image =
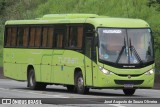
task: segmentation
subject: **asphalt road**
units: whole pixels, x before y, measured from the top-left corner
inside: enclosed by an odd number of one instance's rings
[[[138,99],[144,98],[144,99],[148,98],[152,99],[155,98],[159,98],[160,100],[160,92],[159,90],[147,89],[141,89],[137,90],[133,96],[126,96],[124,95],[122,90],[104,89],[101,90],[91,89],[89,94],[85,95],[82,95],[73,93],[69,93],[65,87],[61,86],[57,86],[51,85],[52,86],[47,86],[47,89],[43,91],[39,91],[31,90],[26,87],[27,82],[22,82],[6,79],[0,79],[0,98],[16,98],[24,99],[28,98],[30,99],[34,98],[36,99],[43,98],[47,98],[49,99],[44,99],[49,105],[46,106],[56,106],[54,107],[60,106],[66,106],[64,107],[70,106],[68,107],[73,106],[71,107],[78,106],[82,107],[84,106],[91,107],[89,106],[100,107],[135,107],[142,106],[149,107],[151,106],[158,107],[160,104],[107,104],[109,103],[104,104],[105,100],[116,99],[116,100],[121,99],[119,100],[137,99],[137,101],[139,101]],[[31,107],[31,105],[25,105],[25,107]],[[41,105],[39,105],[39,107],[43,106]],[[54,101],[54,104],[50,104],[53,103]]]

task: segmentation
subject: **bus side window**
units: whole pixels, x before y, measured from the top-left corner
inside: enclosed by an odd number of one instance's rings
[[[29,27],[25,27],[27,28],[24,28],[23,37],[23,47],[27,47],[28,45],[28,39],[29,31]]]
[[[32,47],[39,48],[41,45],[41,34],[42,28],[40,27],[31,27],[30,30],[30,35],[29,42],[29,46]]]
[[[83,27],[81,26],[69,26],[67,29],[67,36],[66,40],[67,44],[66,42],[66,47],[72,48],[76,48],[81,49],[82,47],[83,33]]]
[[[36,30],[35,35],[35,47],[40,47],[41,45],[41,31],[42,31],[40,27],[38,28],[39,27],[35,28],[35,32]]]
[[[30,47],[34,47],[35,35],[35,28],[31,27],[30,30],[30,36],[29,45]]]
[[[78,27],[78,31],[77,34],[78,32],[77,37],[77,48],[80,48],[81,50],[82,46],[83,34],[83,27]]]
[[[23,27],[19,27],[18,29],[17,42],[17,46],[22,47],[23,45],[23,40],[24,28]]]
[[[63,46],[63,33],[59,32],[60,33],[56,33],[55,37],[56,35],[56,40],[57,44],[56,42],[56,48],[62,48]]]
[[[54,28],[52,27],[45,27],[43,28],[42,39],[42,47],[46,47],[51,48],[53,47],[53,38]]]
[[[7,46],[7,47],[11,45],[11,34],[12,34],[11,30],[12,32],[11,28],[7,27],[6,30],[6,41],[5,46]]]
[[[73,48],[76,47],[76,43],[77,39],[76,41],[77,37],[76,39],[77,34],[77,30],[76,27],[70,27],[69,41],[69,47]]]
[[[47,47],[52,48],[53,46],[53,34],[54,30],[51,26],[49,29],[48,27],[48,33],[46,34],[48,34]]]
[[[16,42],[17,32],[17,28],[15,27],[12,28],[11,41],[11,45],[12,47],[16,46]]]
[[[48,33],[47,35],[48,31],[48,28],[44,27],[46,28],[43,28],[43,31],[42,36],[43,34],[42,39],[42,47],[47,47],[47,37]]]

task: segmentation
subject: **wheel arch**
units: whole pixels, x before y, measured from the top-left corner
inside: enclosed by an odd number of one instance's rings
[[[77,93],[81,94],[85,94],[89,92],[89,88],[87,86],[86,88],[85,76],[85,72],[83,72],[83,70],[81,68],[77,67],[76,69],[75,67],[74,74],[74,79],[75,89]],[[83,79],[83,86],[78,85],[78,82],[80,78],[81,76]],[[81,87],[81,88],[80,89],[80,87]]]
[[[29,71],[32,69],[34,69],[33,65],[28,65],[27,68],[27,79],[29,75]]]
[[[28,65],[27,68],[27,87],[29,87],[29,82],[28,81],[29,75],[29,71],[32,69],[34,69],[33,65]]]
[[[74,73],[74,82],[75,84],[76,75],[80,72],[81,72],[84,80],[84,85],[85,83],[85,77],[84,73],[80,67],[76,67],[78,68],[75,68]]]

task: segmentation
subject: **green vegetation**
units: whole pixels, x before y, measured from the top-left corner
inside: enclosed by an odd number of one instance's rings
[[[156,70],[159,71],[160,69],[160,47],[159,49],[160,43],[160,20],[159,22],[160,14],[160,0],[0,0],[0,51],[0,57],[2,57],[2,42],[3,40],[2,35],[4,22],[7,20],[18,19],[33,19],[38,17],[42,17],[45,14],[49,14],[70,13],[93,13],[101,15],[105,15],[113,17],[120,17],[139,18],[145,20],[149,23],[153,31],[153,32],[155,39],[155,52],[156,66]],[[3,58],[0,58],[0,66],[2,66],[2,62],[1,59]]]

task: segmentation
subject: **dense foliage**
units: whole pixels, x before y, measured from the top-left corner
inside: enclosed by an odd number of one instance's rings
[[[49,14],[70,13],[93,13],[101,15],[105,15],[113,17],[118,17],[135,18],[139,18],[147,21],[150,25],[153,31],[155,43],[155,50],[156,68],[158,72],[160,69],[160,18],[160,0],[0,0],[0,34],[1,32],[0,41],[0,61],[2,58],[2,42],[3,40],[2,35],[4,24],[6,20],[21,19],[31,19],[39,17],[41,17],[45,14]]]

